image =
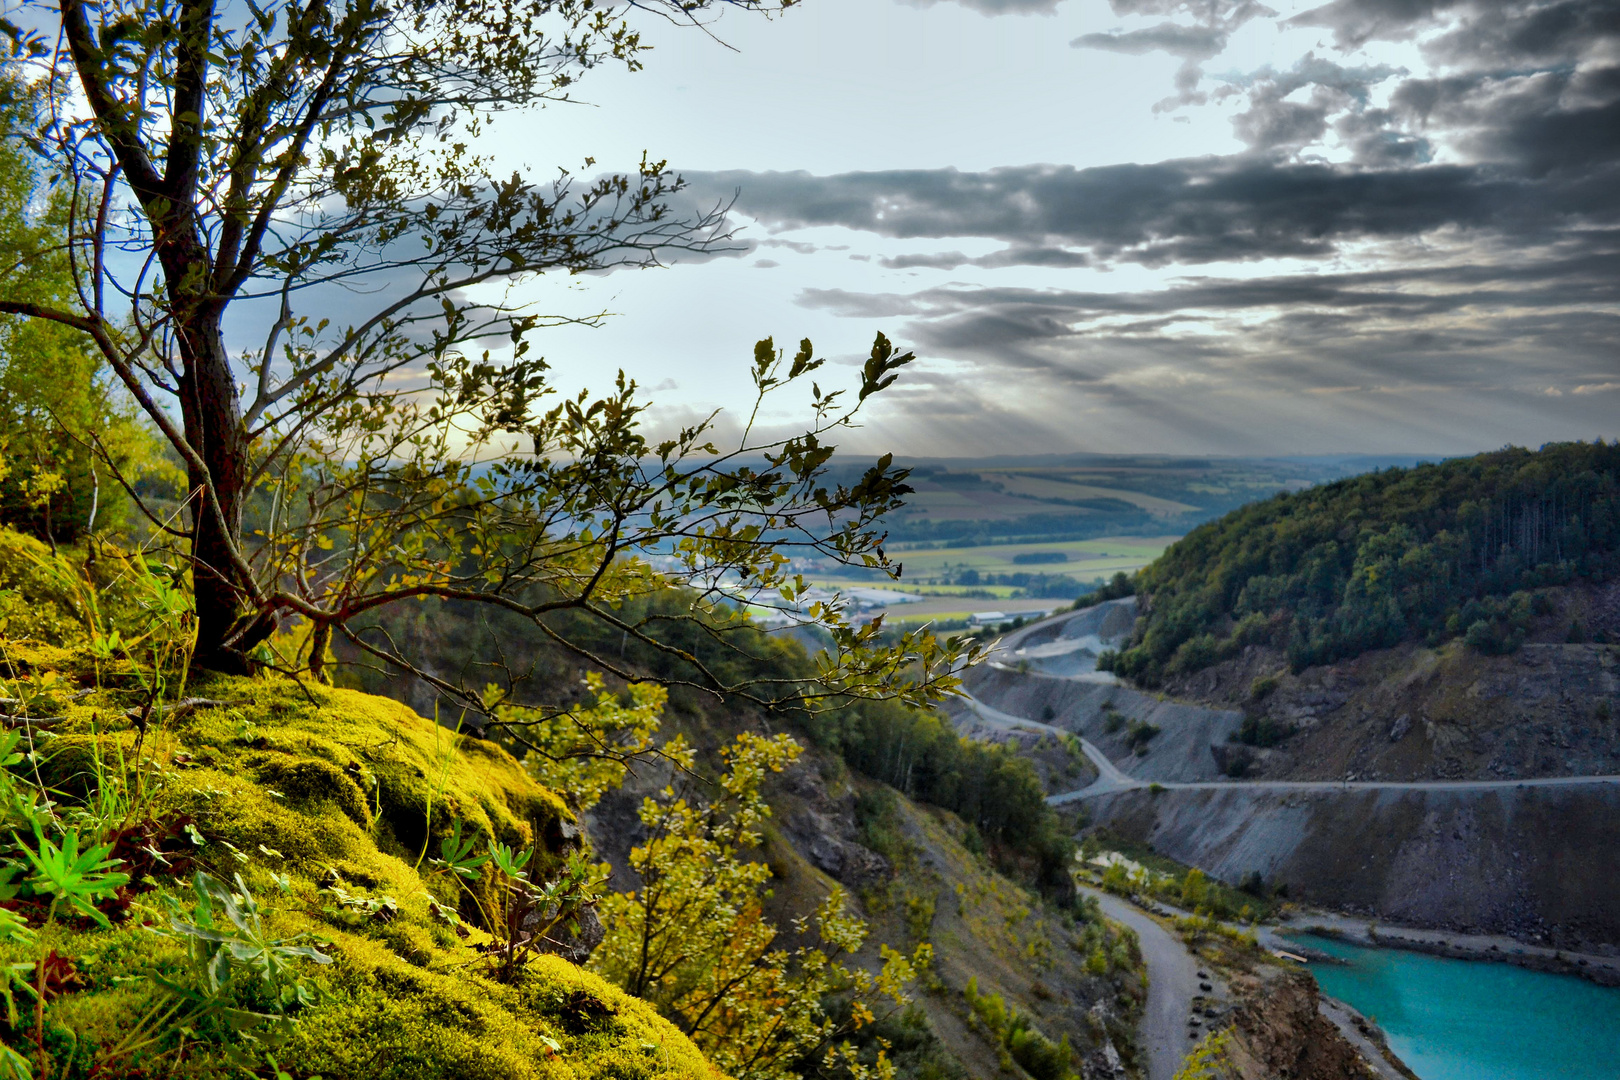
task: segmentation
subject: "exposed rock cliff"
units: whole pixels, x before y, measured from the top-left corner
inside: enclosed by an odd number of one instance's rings
[[[1304,973],[1290,972],[1262,981],[1246,975],[1233,980],[1232,990],[1241,1003],[1233,1014],[1227,1053],[1232,1075],[1248,1080],[1375,1080],[1379,1075],[1319,1010],[1319,994],[1314,980]]]
[[[1530,642],[1507,656],[1486,656],[1456,640],[1434,650],[1412,643],[1292,675],[1276,651],[1255,648],[1171,684],[1162,695],[1102,681],[1042,675],[1039,656],[1026,667],[983,665],[969,674],[970,690],[990,707],[1079,733],[1139,781],[1230,783],[1230,789],[1135,791],[1085,801],[1092,820],[1233,883],[1252,873],[1309,901],[1421,926],[1503,934],[1559,947],[1601,952],[1620,945],[1620,910],[1613,902],[1613,852],[1620,843],[1620,787],[1608,787],[1274,791],[1245,786],[1251,780],[1372,781],[1421,784],[1439,780],[1503,780],[1620,773],[1620,646],[1564,638],[1620,636],[1620,583],[1550,591]],[[1063,640],[1054,622],[1017,642]],[[955,706],[965,731],[973,718]]]

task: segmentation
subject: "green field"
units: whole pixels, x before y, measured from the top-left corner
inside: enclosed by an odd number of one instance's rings
[[[1410,464],[1412,459],[1361,457],[1244,459],[1075,454],[1014,459],[908,460],[910,492],[903,506],[885,517],[884,526],[894,543],[959,540],[984,544],[996,539],[1023,541],[1179,534],[1255,500],[1395,464]]]
[[[952,548],[900,549],[891,552],[905,567],[900,588],[928,589],[922,581],[968,567],[983,573],[1003,574],[1026,572],[1066,575],[1088,582],[1100,577],[1106,579],[1121,571],[1129,574],[1152,561],[1179,536],[1155,536],[1151,537],[1112,537],[1084,540]],[[1029,564],[1014,562],[1019,554],[1058,552],[1067,555],[1067,561]]]

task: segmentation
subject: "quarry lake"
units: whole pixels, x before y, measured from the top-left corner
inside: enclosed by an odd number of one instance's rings
[[[1600,987],[1577,978],[1541,973],[1499,963],[1462,961],[1397,950],[1369,949],[1303,933],[1295,940],[1348,961],[1347,965],[1313,964],[1309,967],[1324,993],[1343,1000],[1376,1021],[1388,1035],[1391,1046],[1422,1080],[1614,1080],[1620,1060],[1620,989]]]

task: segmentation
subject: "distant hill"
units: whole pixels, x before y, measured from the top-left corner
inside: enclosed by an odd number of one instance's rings
[[[1252,501],[1378,469],[1417,464],[1419,457],[1332,456],[1285,458],[1201,458],[1142,455],[1069,454],[971,459],[912,459],[899,462],[913,471],[909,482],[915,490],[902,509],[885,520],[892,542],[964,545],[1089,539],[1106,536],[1179,534]],[[846,468],[865,467],[852,461]]]
[[[1620,442],[1550,444],[1537,451],[1513,448],[1463,459],[1374,472],[1253,503],[1194,529],[1138,575],[1137,588],[1148,609],[1126,649],[1104,658],[1113,671],[1151,686],[1171,675],[1200,670],[1254,643],[1284,648],[1294,671],[1416,638],[1432,644],[1460,635],[1483,653],[1512,652],[1522,640],[1539,601],[1533,590],[1583,579],[1602,581],[1620,575]]]

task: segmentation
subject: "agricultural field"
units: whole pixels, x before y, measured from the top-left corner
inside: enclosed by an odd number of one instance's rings
[[[892,553],[902,561],[905,571],[902,583],[908,588],[970,568],[982,574],[1002,575],[1020,572],[1037,572],[1068,575],[1084,582],[1109,578],[1119,570],[1131,574],[1154,559],[1178,538],[1178,534],[1143,537],[1120,536],[1085,540],[985,545],[970,547],[942,547],[918,548],[899,544]],[[1063,556],[1046,561],[1039,556]]]
[[[1070,455],[978,461],[959,459],[910,461],[912,494],[885,522],[892,544],[925,543],[986,544],[1178,535],[1251,501],[1415,459],[1355,456],[1314,458],[1222,459],[1139,456]]]
[[[884,519],[889,551],[904,567],[900,581],[811,559],[795,567],[814,585],[856,596],[863,610],[886,610],[889,623],[957,619],[988,610],[1019,613],[1047,610],[1069,603],[1089,585],[1142,569],[1189,530],[1250,502],[1410,460],[1363,457],[1248,459],[1201,459],[1141,456],[1073,455],[1022,459],[912,461],[906,505]],[[884,604],[886,594],[907,593],[911,602]],[[855,482],[861,468],[851,464],[847,481]]]

